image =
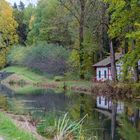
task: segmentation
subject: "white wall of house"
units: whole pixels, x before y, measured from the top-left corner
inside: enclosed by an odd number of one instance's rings
[[[111,69],[111,67],[97,67],[96,70],[96,80],[99,81],[112,80]],[[116,67],[118,79],[121,79],[122,77],[122,62],[118,62],[120,63],[116,63]]]
[[[97,108],[111,110],[112,106],[112,102],[106,98],[102,96],[96,98],[96,102]],[[117,113],[120,114],[118,113],[123,113],[124,111],[124,103],[123,102],[119,102],[118,100],[117,105]]]
[[[111,71],[112,70],[108,67],[97,67],[96,70],[96,80],[99,81],[112,80]]]
[[[111,103],[112,105],[111,101],[107,100],[105,97],[101,96],[99,97],[97,97],[96,102],[96,104],[98,108],[106,109],[108,109],[106,110],[111,109]]]

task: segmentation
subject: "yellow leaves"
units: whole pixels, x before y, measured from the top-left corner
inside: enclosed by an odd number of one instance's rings
[[[0,32],[2,33],[2,37],[3,41],[8,40],[9,44],[6,45],[11,45],[17,42],[18,39],[16,38],[18,38],[16,34],[16,29],[18,25],[17,24],[13,17],[13,11],[12,9],[5,0],[1,0],[0,3]]]
[[[18,42],[18,37],[16,33],[16,29],[18,26],[17,22],[14,20],[13,15],[13,10],[11,6],[10,8],[10,5],[4,0],[0,0],[0,34],[1,32],[0,39],[0,68],[4,67],[6,63],[6,55],[8,51],[8,48],[12,45]]]
[[[0,68],[3,68],[5,66],[6,62],[6,50],[4,49],[0,51]]]

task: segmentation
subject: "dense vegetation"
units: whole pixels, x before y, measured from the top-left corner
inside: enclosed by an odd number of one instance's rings
[[[26,8],[23,2],[21,2],[12,6],[4,0],[1,0],[0,5],[0,41],[1,45],[0,46],[0,67],[2,68],[8,65],[20,65],[25,66],[46,72],[53,75],[62,75],[67,73],[76,77],[83,79],[91,79],[93,73],[92,64],[93,64],[110,54],[111,58],[112,72],[113,81],[117,80],[115,65],[115,52],[126,54],[123,60],[124,62],[124,80],[129,80],[128,73],[129,67],[133,67],[134,71],[135,82],[139,81],[139,75],[137,62],[140,58],[140,14],[140,5],[139,0],[128,0],[130,1],[122,0],[102,0],[104,1],[96,0],[39,0],[36,6],[29,4]]]
[[[20,65],[28,67],[28,68],[37,69],[43,72],[46,72],[51,75],[62,75],[68,71],[68,67],[67,60],[68,62],[69,53],[64,47],[56,45],[50,44],[45,43],[47,42],[40,42],[35,45],[31,47],[16,47],[12,48],[10,53],[8,56],[8,63],[12,65]]]

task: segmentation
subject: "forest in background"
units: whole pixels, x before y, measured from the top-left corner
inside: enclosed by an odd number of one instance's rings
[[[133,67],[135,80],[137,83],[139,80],[138,61],[140,57],[140,0],[69,0],[39,0],[36,6],[31,4],[26,7],[22,1],[18,4],[10,5],[5,0],[1,0],[0,3],[0,67],[3,68],[10,65],[17,65],[24,66],[53,75],[64,75],[67,77],[77,79],[91,79],[93,75],[93,69],[92,65],[107,56],[111,55],[112,74],[113,80],[116,81],[115,56],[116,52],[125,54],[123,59],[124,63],[124,80],[128,80],[130,78],[128,73],[129,67]]]

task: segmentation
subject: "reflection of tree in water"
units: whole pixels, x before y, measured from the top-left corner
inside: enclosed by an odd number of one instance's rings
[[[16,97],[17,99],[20,98],[23,100],[25,100],[27,106],[33,107],[35,109],[33,110],[38,109],[39,109],[45,112],[52,111],[66,111],[66,107],[69,102],[71,102],[68,97],[64,96],[66,95],[62,93],[56,93],[52,90],[38,90],[33,93],[31,93],[27,95],[22,95],[18,96],[18,94]]]
[[[88,114],[88,116],[84,121],[84,126],[83,126],[85,131],[84,132],[86,135],[92,139],[95,137],[93,136],[97,136],[98,140],[110,140],[109,135],[110,125],[110,121],[107,117],[100,113],[95,110],[96,102],[97,101],[93,98],[91,98],[91,96],[83,94],[79,94],[81,95],[73,95],[73,100],[74,100],[73,104],[69,108],[69,113],[72,119],[77,120],[81,119],[84,115]]]
[[[126,140],[139,140],[140,138],[140,132],[136,126],[134,125],[133,125],[135,122],[136,121],[132,122],[134,123],[132,124],[128,118],[128,116],[124,115],[123,115],[119,121],[120,125],[120,127],[118,129],[119,134]]]
[[[89,118],[93,116],[92,113],[93,115],[93,109],[95,106],[95,100],[93,100],[90,96],[83,94],[79,94],[75,95],[77,94],[73,95],[70,97],[73,102],[72,104],[69,104],[68,111],[70,115],[73,119],[78,120],[85,116],[87,114],[88,114],[88,118],[92,119],[93,118]]]
[[[9,96],[7,97],[12,97],[13,95],[13,91],[4,85],[2,84],[0,84],[0,95]]]
[[[9,107],[8,104],[8,98],[13,96],[13,91],[8,88],[4,85],[0,84],[0,109],[2,109],[6,111],[7,111]]]
[[[17,114],[17,113],[19,114],[23,114],[25,112],[25,108],[24,103],[20,100],[16,100],[16,99],[13,93],[15,93],[10,89],[8,88],[4,85],[0,84],[0,108],[6,111],[11,111]]]
[[[8,104],[6,96],[0,95],[0,109],[2,109],[6,111],[7,111],[8,107]],[[1,94],[1,93],[0,92],[0,94]]]
[[[136,106],[136,102],[132,102],[131,100],[131,103],[127,102],[125,104],[124,111],[123,113],[118,115],[117,124],[118,122],[119,126],[117,129],[118,131],[116,132],[119,132],[120,136],[126,140],[138,140],[140,137],[140,112],[138,107],[137,106],[137,105],[140,106],[137,104]]]

